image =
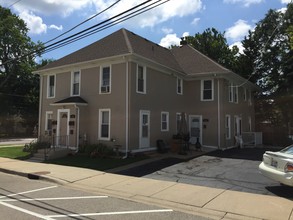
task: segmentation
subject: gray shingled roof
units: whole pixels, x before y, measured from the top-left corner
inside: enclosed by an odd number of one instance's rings
[[[85,47],[64,57],[49,64],[39,69],[40,70],[44,70],[59,67],[66,65],[74,64],[104,58],[127,54],[136,54],[151,60],[160,64],[178,71],[182,72],[181,68],[170,51],[170,50],[160,46],[127,30],[125,29],[120,29],[104,38]]]
[[[171,50],[163,47],[125,29],[121,29],[83,48],[49,64],[39,69],[40,70],[47,70],[52,68],[56,68],[68,65],[81,63],[83,62],[122,55],[132,54],[140,56],[153,61],[176,71],[190,75],[214,73],[231,73],[231,71],[225,68],[198,51],[189,45],[184,45],[180,47],[175,47]]]
[[[231,71],[225,68],[211,59],[206,56],[189,45],[184,45],[179,47],[175,47],[171,50],[175,57],[177,61],[187,75],[192,75],[201,73],[231,73]]]

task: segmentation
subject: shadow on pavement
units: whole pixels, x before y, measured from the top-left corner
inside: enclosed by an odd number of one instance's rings
[[[142,165],[138,166],[125,170],[124,170],[117,172],[114,173],[118,174],[125,175],[129,176],[140,177],[147,175],[162,169],[169,166],[186,161],[187,160],[177,158],[169,157],[167,158],[163,158],[163,159],[152,162]]]
[[[241,148],[243,149],[238,148],[234,148],[227,150],[224,151],[220,150],[213,151],[209,153],[205,154],[208,156],[211,156],[223,158],[240,159],[258,161],[262,161],[263,155],[265,152],[266,151],[277,151],[281,149],[275,148],[264,147],[262,148]]]
[[[266,187],[267,190],[277,196],[292,200],[293,202],[293,187],[282,185],[278,185],[280,186],[270,186]]]

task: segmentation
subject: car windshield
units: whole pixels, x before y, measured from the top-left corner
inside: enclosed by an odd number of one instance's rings
[[[291,154],[293,155],[293,145],[289,146],[280,151],[280,152],[284,153]]]

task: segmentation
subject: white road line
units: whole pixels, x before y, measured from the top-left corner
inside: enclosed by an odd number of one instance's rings
[[[54,218],[58,218],[75,217],[94,216],[114,215],[118,215],[133,214],[153,213],[169,212],[173,212],[173,210],[171,209],[160,209],[158,210],[147,210],[129,211],[111,212],[92,213],[76,214],[58,215],[47,215],[47,217]]]
[[[46,187],[38,189],[28,191],[17,193],[4,196],[1,196],[0,199],[14,196],[25,194],[29,193],[34,192],[45,190],[58,187],[59,186],[49,186],[51,187]]]
[[[27,214],[30,215],[37,217],[41,219],[50,220],[54,220],[54,219],[48,216],[46,216],[30,211],[16,206],[3,202],[0,201],[0,205],[1,205],[14,209]]]
[[[26,199],[0,199],[0,201],[5,202],[24,201],[48,201],[63,200],[67,200],[84,199],[95,199],[104,198],[108,198],[108,196],[80,196],[78,197],[65,197],[49,198],[42,198]]]

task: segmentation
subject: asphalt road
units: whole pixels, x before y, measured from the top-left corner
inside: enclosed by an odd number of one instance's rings
[[[186,161],[171,157],[119,172],[121,174],[133,176],[143,176],[148,178],[185,183],[188,184],[233,190],[258,194],[271,195],[282,197],[293,200],[293,188],[280,185],[280,184],[261,175],[258,170],[258,166],[262,160],[263,153],[267,150],[277,150],[279,149],[263,148],[249,148],[241,149],[235,148],[224,151],[214,151],[202,156]]]
[[[41,219],[51,220],[54,219],[95,219],[104,220],[108,219],[115,220],[130,220],[134,219],[145,220],[177,219],[196,220],[206,220],[206,218],[196,216],[156,206],[148,205],[136,202],[110,197],[106,195],[99,195],[92,193],[56,185],[46,182],[36,180],[32,180],[22,177],[6,174],[0,172],[0,207],[1,219],[13,220],[18,219],[24,220]]]

